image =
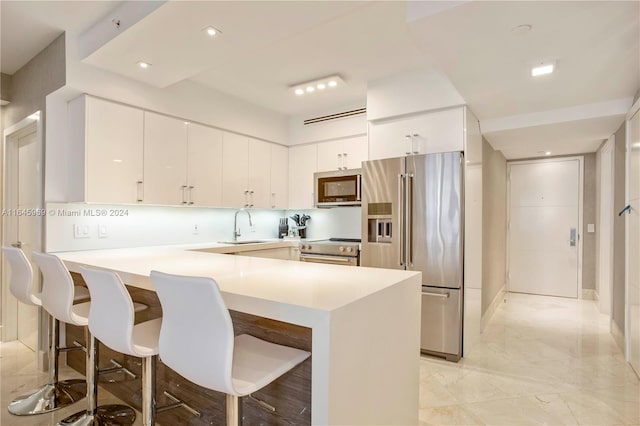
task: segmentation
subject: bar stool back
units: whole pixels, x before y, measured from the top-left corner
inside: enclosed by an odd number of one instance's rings
[[[40,414],[56,410],[71,404],[85,397],[86,393],[86,382],[78,379],[58,382],[58,361],[59,349],[57,344],[58,334],[58,325],[56,319],[50,318],[49,337],[51,344],[49,362],[49,383],[14,400],[8,405],[8,410],[11,414],[24,416]],[[21,249],[14,247],[2,247],[2,251],[11,268],[10,291],[21,303],[34,306],[42,306],[41,296],[33,294],[33,270],[29,261]]]
[[[156,360],[158,352],[158,342],[162,318],[153,319],[135,325],[134,304],[128,291],[119,276],[115,272],[84,267],[80,269],[92,296],[92,305],[89,315],[89,327],[91,334],[105,345],[118,352],[128,355],[142,358],[142,418],[144,426],[151,426],[155,424],[156,413],[173,408],[183,407],[198,417],[200,413],[190,407],[171,394],[165,391],[164,395],[171,399],[175,403],[162,407],[156,407]]]
[[[118,404],[97,406],[98,390],[98,345],[96,339],[88,331],[89,314],[91,306],[90,302],[73,305],[74,283],[67,268],[58,257],[50,254],[34,252],[32,256],[42,272],[44,280],[44,289],[42,295],[42,304],[57,321],[62,321],[68,324],[85,327],[86,353],[87,410],[72,415],[60,421],[58,425],[71,425],[82,426],[107,424],[132,425],[135,420],[135,411],[130,407]]]
[[[163,319],[159,343],[159,350],[162,361],[175,371],[196,384],[226,394],[226,411],[227,425],[238,425],[242,417],[238,398],[263,388],[311,356],[309,352],[268,342],[246,334],[235,337],[231,317],[215,280],[209,278],[172,275],[152,270],[151,277],[163,309]],[[270,407],[271,411],[275,411],[276,407]],[[262,406],[269,405],[261,401]]]

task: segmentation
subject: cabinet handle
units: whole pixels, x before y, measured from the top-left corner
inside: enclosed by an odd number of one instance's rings
[[[411,155],[412,153],[413,145],[413,141],[411,137],[411,135],[405,135],[405,140],[409,148],[409,151],[406,151],[405,154],[407,155]]]
[[[137,200],[138,202],[142,202],[143,200],[143,180],[142,182],[141,180],[136,182],[137,186]]]
[[[271,194],[272,202],[272,206],[270,207],[274,208],[276,207],[276,203],[275,201],[276,197],[276,193],[272,192]]]
[[[187,185],[183,185],[181,186],[182,192],[182,204],[187,204],[186,197],[186,193]]]
[[[339,166],[337,168],[338,170],[342,170],[343,168],[343,163],[344,165],[342,158],[342,154],[337,154],[338,158],[338,162]]]
[[[188,203],[189,205],[193,205],[194,204],[192,196],[192,191],[194,188],[194,186],[189,186],[188,189]]]
[[[412,137],[412,146],[413,154],[419,154],[419,150],[416,150],[414,146],[414,142],[419,136],[419,134],[413,134]]]

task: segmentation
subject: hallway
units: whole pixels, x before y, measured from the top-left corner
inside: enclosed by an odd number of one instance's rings
[[[465,424],[528,425],[542,424],[557,425],[601,425],[640,424],[640,382],[610,335],[608,319],[599,313],[595,301],[509,293],[506,302],[499,307],[471,354],[455,364],[432,358],[423,357],[421,363],[420,424]]]

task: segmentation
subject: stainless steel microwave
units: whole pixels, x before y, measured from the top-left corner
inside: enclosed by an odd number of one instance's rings
[[[351,169],[345,170],[314,173],[314,183],[315,203],[316,207],[361,206],[361,169]]]

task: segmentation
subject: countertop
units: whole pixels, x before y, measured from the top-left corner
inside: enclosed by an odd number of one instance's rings
[[[84,265],[114,270],[121,274],[123,281],[130,285],[149,290],[154,290],[148,274],[153,270],[184,275],[213,277],[217,282],[223,294],[240,296],[266,302],[272,302],[321,311],[332,311],[419,274],[407,271],[311,263],[223,254],[255,250],[297,246],[298,240],[279,240],[256,244],[231,245],[216,243],[206,243],[186,245],[66,252],[53,253],[62,259],[71,271],[80,272],[80,267]]]

